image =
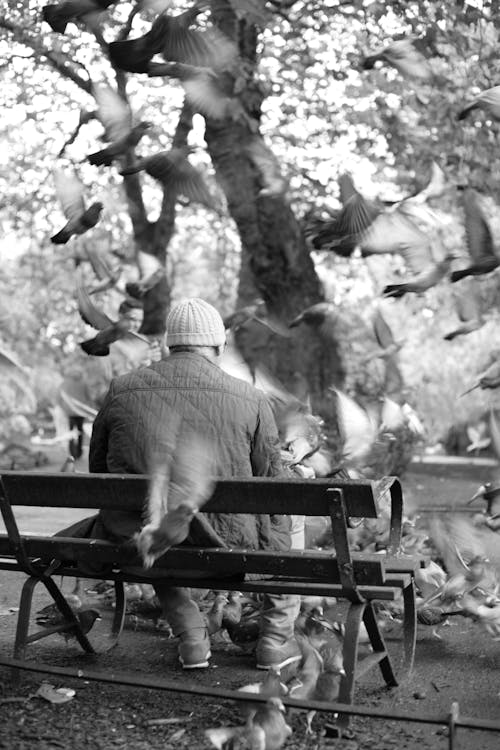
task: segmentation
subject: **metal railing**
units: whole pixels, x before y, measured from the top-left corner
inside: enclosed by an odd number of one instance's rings
[[[267,698],[259,695],[213,687],[188,685],[159,678],[148,678],[127,673],[99,672],[33,663],[14,659],[0,658],[0,665],[15,670],[22,670],[65,677],[71,679],[92,681],[195,695],[215,697],[225,700],[238,701],[265,702]],[[285,696],[281,699],[286,706],[307,710],[312,710],[378,719],[446,726],[448,731],[448,750],[457,750],[456,743],[457,729],[462,729],[500,732],[500,721],[469,717],[459,714],[459,702],[452,703],[448,713],[415,713],[409,714],[399,711],[367,707],[351,704],[291,699]]]

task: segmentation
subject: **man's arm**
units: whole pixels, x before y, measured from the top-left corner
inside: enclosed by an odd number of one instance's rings
[[[108,473],[107,462],[108,438],[107,413],[113,397],[113,385],[111,384],[103,403],[94,421],[93,426],[89,449],[89,471],[92,473]]]
[[[281,457],[278,430],[272,410],[266,398],[264,397],[260,400],[258,420],[251,451],[251,459],[253,476],[286,476],[287,474]]]

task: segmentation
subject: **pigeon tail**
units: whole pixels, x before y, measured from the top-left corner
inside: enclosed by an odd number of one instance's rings
[[[55,244],[65,244],[70,240],[71,235],[64,227],[63,229],[51,237],[51,242]]]
[[[43,19],[49,24],[53,31],[64,34],[67,26],[67,19],[61,16],[58,4],[44,6],[42,10]]]
[[[93,339],[91,339],[80,343],[82,350],[87,354],[91,356],[105,356],[109,355],[110,351],[109,346],[104,346]]]

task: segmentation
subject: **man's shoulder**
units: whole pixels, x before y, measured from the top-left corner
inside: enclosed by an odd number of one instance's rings
[[[141,367],[113,378],[112,383],[111,383],[113,395],[139,387],[154,376],[152,367],[141,366]]]
[[[264,397],[264,393],[253,385],[220,369],[220,375],[221,379],[229,390],[233,391],[237,395],[243,395],[248,399],[258,401],[262,400]]]

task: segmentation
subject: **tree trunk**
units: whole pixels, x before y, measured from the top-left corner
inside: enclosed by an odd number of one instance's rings
[[[323,299],[323,291],[307,246],[302,229],[292,210],[286,192],[262,196],[263,176],[250,156],[256,143],[260,154],[266,155],[276,170],[275,157],[266,145],[259,131],[262,96],[255,74],[255,54],[257,39],[255,27],[235,18],[219,1],[213,15],[221,30],[238,43],[246,75],[246,86],[238,95],[246,115],[235,119],[217,120],[206,118],[205,140],[218,180],[226,195],[229,211],[238,228],[242,245],[242,255],[238,307],[253,301],[256,289],[269,311],[286,325],[303,309]],[[262,362],[290,387],[299,372],[307,379],[315,408],[331,412],[331,406],[325,403],[325,389],[341,377],[340,363],[334,346],[326,348],[317,335],[309,329],[292,329],[290,338],[281,337],[258,323],[251,323],[238,332],[237,340],[243,355],[251,366]],[[250,268],[252,281],[247,277]]]

